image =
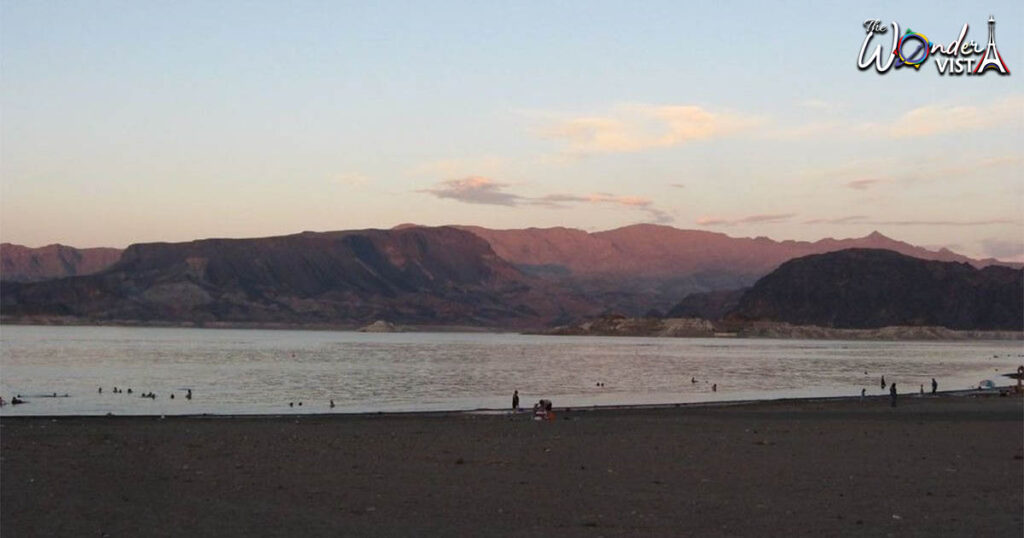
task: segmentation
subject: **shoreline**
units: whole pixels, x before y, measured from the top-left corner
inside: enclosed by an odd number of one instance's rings
[[[990,330],[959,330],[930,326],[891,326],[869,329],[840,329],[808,325],[794,325],[757,322],[738,330],[732,327],[728,330],[702,333],[661,331],[646,332],[586,331],[577,332],[564,327],[546,328],[451,325],[396,325],[397,329],[390,331],[362,331],[366,324],[296,324],[269,322],[215,322],[209,323],[118,320],[100,322],[76,318],[16,319],[0,317],[0,327],[72,327],[237,330],[340,332],[356,332],[368,334],[462,333],[469,334],[508,334],[559,337],[564,336],[620,338],[723,339],[819,340],[823,341],[946,342],[1024,341],[1024,331]]]
[[[280,413],[197,413],[175,414],[118,414],[114,413],[94,414],[36,415],[14,415],[0,414],[0,420],[17,419],[69,419],[90,418],[113,419],[166,419],[173,418],[210,419],[288,419],[304,417],[315,418],[344,418],[369,417],[390,418],[433,418],[475,416],[529,417],[532,413],[531,408],[523,406],[517,413],[508,408],[484,408],[440,410],[324,412]],[[889,401],[890,395],[872,394],[864,396],[821,396],[658,403],[636,404],[604,404],[573,406],[552,406],[556,413],[589,413],[670,410],[733,408],[742,407],[755,407],[774,404],[787,405]],[[963,389],[938,391],[934,394],[913,392],[899,394],[898,402],[955,398],[969,398],[1020,397],[1015,392],[1016,385],[1001,385],[992,388],[982,389]]]

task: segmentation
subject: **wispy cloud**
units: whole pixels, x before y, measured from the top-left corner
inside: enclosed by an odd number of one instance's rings
[[[804,224],[846,224],[863,223],[868,217],[861,215],[851,215],[849,216],[831,218],[817,218],[804,221]]]
[[[994,219],[968,220],[946,220],[942,219],[934,220],[891,220],[865,221],[865,223],[874,225],[897,226],[940,226],[963,227],[985,226],[1003,224],[1014,224],[1020,222],[1011,219],[1003,218],[998,218]]]
[[[659,223],[669,223],[675,221],[669,213],[654,206],[652,200],[640,196],[615,195],[607,193],[597,193],[585,195],[563,194],[550,194],[542,197],[529,199],[531,204],[546,205],[558,207],[569,207],[565,204],[577,203],[610,205],[636,209],[645,212],[650,218],[650,222]]]
[[[782,213],[778,214],[758,214],[736,218],[729,218],[709,216],[704,216],[697,219],[696,224],[703,226],[731,226],[747,224],[776,224],[788,222],[793,219],[796,215],[795,213]]]
[[[504,190],[509,184],[497,182],[485,177],[476,176],[443,181],[432,188],[424,189],[420,192],[431,194],[437,197],[451,199],[466,203],[493,205],[514,206],[528,199]]]
[[[918,183],[928,183],[950,180],[971,180],[999,171],[1012,170],[1024,163],[1024,155],[974,156],[943,156],[926,161],[915,161],[908,163],[898,158],[882,158],[875,160],[862,159],[818,168],[808,168],[801,171],[800,176],[806,179],[833,182],[844,187],[856,190],[874,190],[888,187],[899,188]]]
[[[958,105],[946,103],[937,103],[920,106],[907,111],[891,120],[881,121],[867,121],[840,113],[842,108],[823,100],[810,100],[799,103],[812,112],[805,121],[776,127],[765,132],[770,138],[799,139],[810,139],[825,136],[880,136],[897,139],[923,137],[952,133],[964,133],[1007,125],[1018,125],[1024,118],[1024,95],[1011,95],[987,104],[977,105]]]
[[[602,153],[626,153],[682,145],[690,142],[722,137],[748,129],[761,122],[761,118],[728,112],[715,112],[699,106],[689,105],[658,105],[632,104],[614,107],[610,112],[601,115],[583,116],[559,119],[541,130],[543,136],[566,144],[565,153],[579,156]]]
[[[874,219],[861,215],[848,215],[850,216],[817,218],[805,220],[803,224],[830,224],[841,225],[848,224],[880,226],[937,226],[960,227],[971,227],[1019,223],[1012,219],[1003,218],[968,220],[941,219],[931,220],[924,219],[918,220],[892,220]]]
[[[959,133],[984,129],[1004,124],[1018,124],[1024,116],[1024,96],[1014,95],[989,104],[960,106],[950,105],[927,105],[910,110],[891,123],[882,126],[887,135],[894,138],[923,137],[949,133]]]
[[[860,179],[849,181],[845,184],[846,187],[857,190],[865,190],[880,183],[884,183],[884,180],[869,178],[865,179]]]
[[[530,205],[557,208],[566,208],[584,204],[595,204],[620,207],[638,210],[647,214],[651,222],[668,223],[674,220],[669,213],[654,206],[653,201],[644,197],[606,193],[581,194],[565,193],[555,193],[537,197],[523,196],[506,190],[511,185],[480,176],[471,176],[466,178],[441,181],[434,187],[418,191],[440,198],[450,199],[465,203],[506,206],[519,206]]]

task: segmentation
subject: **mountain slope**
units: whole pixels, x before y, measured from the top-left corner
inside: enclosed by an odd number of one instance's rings
[[[96,273],[114,264],[120,257],[122,249],[110,248],[90,248],[80,249],[59,244],[55,244],[37,248],[32,248],[4,242],[0,247],[0,280],[28,282]]]
[[[1024,326],[1024,270],[995,266],[978,269],[964,263],[923,260],[884,250],[866,249],[850,249],[791,260],[760,280],[741,298],[737,307],[726,318],[736,321],[763,320],[841,328],[874,328],[899,325],[920,326],[939,326],[954,329],[981,329],[1022,330]]]
[[[560,228],[509,230],[496,230],[472,226],[458,226],[485,239],[499,256],[515,264],[543,267],[561,266],[575,275],[623,275],[657,277],[724,271],[731,274],[763,276],[788,259],[809,255],[852,248],[869,248],[890,250],[919,258],[970,263],[978,267],[1001,263],[993,259],[977,260],[945,250],[933,251],[889,238],[877,232],[861,238],[841,239],[828,238],[813,242],[801,241],[776,241],[765,237],[751,238],[736,238],[720,233],[695,230],[685,230],[661,225],[639,224],[606,231],[591,233],[576,229]]]
[[[892,250],[916,257],[969,263],[979,267],[1001,262],[992,259],[976,260],[946,250],[932,251],[889,238],[876,232],[862,238],[844,239],[823,239],[815,242],[797,241],[777,241],[763,237],[753,238],[735,238],[724,234],[697,230],[682,230],[667,226],[643,224],[594,233],[568,228],[497,230],[471,226],[460,227],[485,239],[498,255],[528,273],[553,282],[591,300],[605,305],[608,310],[638,317],[652,309],[666,311],[675,308],[681,300],[693,294],[746,288],[787,260],[803,256],[851,248],[876,248]],[[683,309],[688,312],[723,313],[720,308],[708,308]]]
[[[123,320],[197,322],[250,322],[356,324],[381,319],[405,323],[438,323],[487,325],[500,323],[538,325],[561,314],[562,303],[572,305],[572,298],[556,302],[549,293],[533,288],[529,278],[494,254],[486,242],[467,232],[446,227],[314,233],[255,239],[214,239],[180,243],[135,244],[124,251],[120,261],[99,274],[38,283],[4,283],[2,302],[5,319],[30,316],[65,316],[93,320]]]

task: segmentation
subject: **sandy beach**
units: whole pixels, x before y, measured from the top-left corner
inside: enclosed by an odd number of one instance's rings
[[[7,536],[780,536],[1020,536],[1024,527],[1024,406],[1020,397],[942,395],[935,397],[904,397],[894,410],[886,399],[764,402],[739,405],[641,409],[559,410],[556,421],[536,422],[527,414],[314,415],[295,417],[131,417],[3,418],[0,422],[0,534]]]

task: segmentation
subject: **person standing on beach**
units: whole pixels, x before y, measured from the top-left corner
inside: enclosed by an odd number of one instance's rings
[[[882,376],[881,377],[881,383],[880,381],[881,389],[883,390],[885,389],[887,385],[885,381],[884,375]]]
[[[519,399],[518,390],[514,390],[514,393],[512,399],[512,407],[513,411],[518,411],[519,409]]]
[[[934,377],[933,379],[932,377],[931,384],[931,388],[932,388],[931,392],[933,395],[936,394],[938,384]]]
[[[891,406],[895,408],[896,407],[897,399],[897,391],[895,383],[894,383],[890,385]]]

